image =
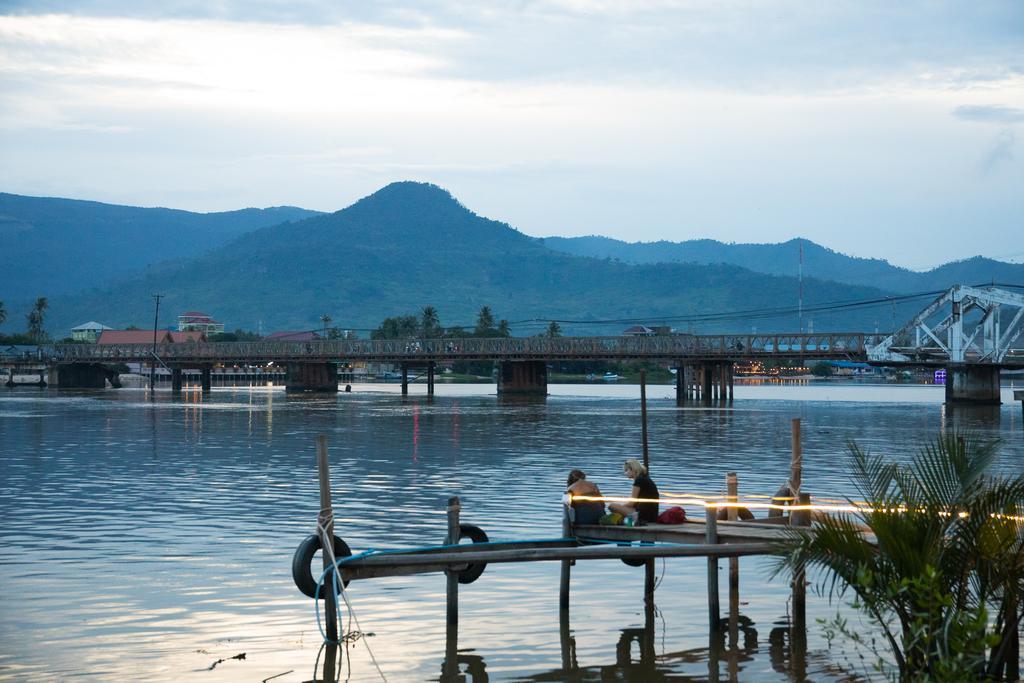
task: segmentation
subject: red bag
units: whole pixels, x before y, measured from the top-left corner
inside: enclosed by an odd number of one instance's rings
[[[686,521],[685,511],[681,507],[675,506],[669,508],[661,513],[657,519],[657,523],[670,525],[681,524]]]

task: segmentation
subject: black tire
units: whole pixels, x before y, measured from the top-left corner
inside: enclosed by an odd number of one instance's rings
[[[741,521],[747,521],[755,519],[753,514],[747,507],[737,507],[737,518]],[[717,519],[720,521],[726,521],[728,518],[728,508],[720,508],[717,514]]]
[[[309,536],[300,543],[293,556],[292,569],[293,580],[298,589],[305,595],[311,598],[316,598],[318,571],[315,577],[312,568],[312,562],[315,555],[323,546],[320,537],[314,534]],[[335,535],[333,539],[334,554],[336,558],[348,557],[352,554],[350,549],[342,539]],[[329,573],[325,578],[320,594],[320,599],[324,599],[333,575]],[[347,587],[349,582],[344,580],[343,586]]]
[[[649,558],[639,558],[623,557],[625,558],[620,558],[623,563],[629,566],[634,567],[643,567],[647,562]],[[644,543],[642,541],[640,545],[650,545],[650,543]]]
[[[460,524],[460,537],[470,539],[474,544],[479,543],[488,543],[489,539],[486,533],[480,528],[474,525],[466,524]],[[469,564],[466,568],[458,573],[458,582],[461,584],[469,584],[477,580],[486,568],[486,563]]]

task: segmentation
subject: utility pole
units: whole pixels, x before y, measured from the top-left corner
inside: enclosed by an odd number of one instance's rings
[[[157,335],[159,315],[160,300],[166,295],[153,293],[152,296],[155,301],[155,312],[153,338],[153,344],[150,377],[150,388],[151,392],[155,392],[155,369],[157,354]]]
[[[803,284],[802,280],[803,258],[803,245],[801,241],[799,244],[799,254],[798,277],[799,284],[798,303],[799,325],[799,331],[802,335],[803,331],[802,307],[803,299]]]

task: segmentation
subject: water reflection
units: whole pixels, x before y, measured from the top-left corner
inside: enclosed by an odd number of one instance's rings
[[[0,680],[84,677],[171,680],[201,669],[204,682],[259,680],[294,669],[275,683],[308,681],[319,644],[310,603],[292,585],[288,565],[299,540],[309,533],[318,511],[315,436],[329,435],[338,530],[353,549],[413,546],[442,541],[446,498],[460,495],[465,518],[501,541],[554,536],[561,530],[559,499],[568,467],[581,466],[605,492],[622,492],[621,460],[640,451],[638,387],[555,387],[547,400],[498,401],[491,386],[440,385],[434,402],[355,386],[353,393],[327,397],[288,395],[278,388],[217,388],[211,393],[158,391],[152,402],[144,390],[0,392],[0,664]],[[641,574],[619,562],[585,562],[573,575],[573,622],[557,614],[557,566],[495,566],[461,596],[462,632],[453,657],[446,657],[443,584],[430,577],[359,582],[353,594],[364,628],[377,634],[368,641],[390,680],[437,680],[447,659],[465,676],[528,680],[597,680],[607,670],[610,677],[768,680],[846,680],[831,663],[816,619],[834,617],[837,607],[809,596],[806,637],[778,616],[791,591],[784,581],[768,580],[767,561],[743,560],[743,602],[737,604],[735,620],[708,634],[703,561],[670,560],[654,616],[641,604]],[[1019,403],[1005,403],[1000,413],[942,410],[942,387],[811,386],[739,387],[732,407],[674,406],[674,388],[648,386],[650,454],[657,481],[667,490],[722,493],[724,472],[738,471],[742,494],[773,493],[789,471],[791,417],[804,418],[805,485],[819,498],[852,495],[846,474],[848,438],[895,461],[907,461],[924,440],[958,420],[981,436],[1003,439],[997,467],[1017,473],[1024,454]],[[374,680],[376,672],[361,641],[335,660],[357,680]],[[212,660],[243,652],[251,656],[206,670]]]

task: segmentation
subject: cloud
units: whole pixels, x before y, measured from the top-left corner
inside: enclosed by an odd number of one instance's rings
[[[975,106],[959,106],[952,111],[953,116],[968,121],[990,122],[1002,124],[1024,123],[1024,109],[997,105],[977,105]]]

